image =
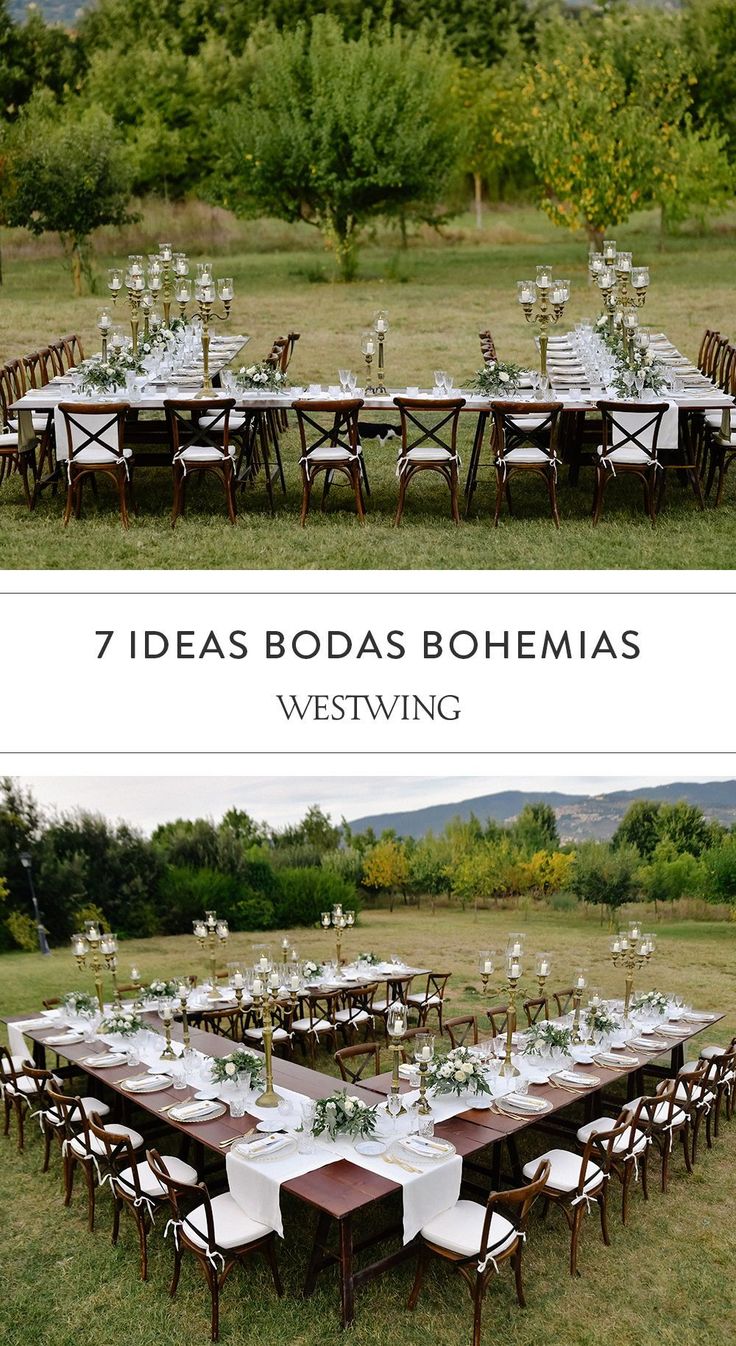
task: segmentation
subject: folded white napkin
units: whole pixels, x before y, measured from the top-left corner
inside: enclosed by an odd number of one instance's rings
[[[501,1097],[498,1101],[503,1105],[508,1105],[513,1108],[531,1113],[538,1113],[546,1110],[548,1105],[546,1101],[542,1099],[538,1099],[527,1095],[512,1092]]]
[[[557,1073],[557,1078],[581,1087],[587,1087],[601,1083],[599,1078],[594,1076],[590,1076],[574,1071],[562,1070]]]
[[[49,1036],[44,1039],[44,1043],[52,1046],[69,1045],[83,1041],[83,1034],[79,1033],[71,1032],[70,1033],[56,1034]]]
[[[448,1143],[413,1134],[404,1138],[403,1145],[420,1157],[438,1159],[443,1156],[449,1156],[454,1152],[452,1146]]]
[[[237,1152],[241,1157],[246,1158],[261,1155],[265,1152],[271,1152],[275,1153],[287,1147],[291,1142],[291,1137],[280,1134],[273,1134],[254,1141],[243,1141],[237,1148]]]
[[[620,1053],[600,1053],[597,1059],[602,1063],[614,1066],[634,1066],[638,1064],[638,1058]]]
[[[174,1110],[169,1114],[180,1120],[190,1120],[210,1113],[216,1110],[217,1105],[211,1101],[203,1101],[180,1106]]]

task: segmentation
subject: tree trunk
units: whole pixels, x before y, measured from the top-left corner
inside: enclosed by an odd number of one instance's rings
[[[71,267],[74,291],[75,297],[81,297],[82,291],[82,261],[81,254],[78,242],[75,240],[72,245],[71,254]]]
[[[605,233],[603,228],[587,223],[586,230],[589,241],[594,245],[596,252],[601,252]]]
[[[338,216],[332,215],[327,222],[326,231],[328,238],[335,253],[341,280],[347,284],[356,279],[358,261],[355,222],[352,216]]]
[[[483,226],[482,180],[481,174],[477,172],[473,173],[474,185],[475,223],[476,230],[481,230]]]

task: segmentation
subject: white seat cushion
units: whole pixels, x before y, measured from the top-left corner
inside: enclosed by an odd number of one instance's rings
[[[708,424],[715,429],[720,432],[722,421],[722,411],[710,411],[705,413],[705,419]],[[731,431],[736,431],[736,411],[731,411],[730,416]]]
[[[440,1003],[441,997],[436,993],[426,996],[422,993],[410,995],[407,998],[408,1002],[414,1005],[428,1005]]]
[[[263,1036],[263,1029],[260,1027],[253,1027],[245,1030],[244,1037],[260,1041]],[[282,1041],[289,1038],[290,1034],[284,1029],[280,1027],[276,1027],[273,1031],[273,1040]]]
[[[200,445],[192,444],[177,455],[176,461],[183,461],[189,463],[218,463],[225,460],[225,455],[210,445]],[[228,445],[228,456],[233,457],[235,453],[234,445]]]
[[[581,1176],[582,1162],[580,1156],[567,1150],[553,1149],[528,1162],[523,1169],[523,1174],[528,1180],[532,1179],[540,1163],[544,1160],[548,1160],[551,1167],[545,1188],[563,1193],[572,1192],[577,1188]],[[587,1166],[584,1190],[588,1192],[598,1186],[603,1172],[598,1165],[589,1162]]]
[[[694,1085],[690,1091],[683,1083],[679,1083],[676,1089],[675,1098],[678,1103],[684,1103],[701,1104],[714,1097],[712,1094],[699,1085]]]
[[[444,463],[453,460],[453,456],[449,451],[438,446],[434,447],[419,447],[411,449],[404,455],[404,459],[413,462],[436,463]]]
[[[499,456],[498,462],[502,463],[504,461],[509,464],[549,464],[552,460],[550,456],[541,449],[534,446],[521,446],[506,452],[503,456]]]
[[[4,1085],[5,1092],[11,1096],[19,1096],[17,1095],[30,1096],[38,1093],[38,1086],[36,1081],[24,1075],[17,1077],[15,1082],[9,1081]]]
[[[710,1044],[712,1045],[706,1045],[701,1048],[699,1055],[702,1060],[710,1060],[725,1053],[727,1049],[725,1046]]]
[[[94,1114],[102,1118],[110,1114],[110,1105],[93,1096],[83,1096],[81,1101],[87,1115]],[[57,1126],[63,1123],[63,1119],[57,1107],[45,1110],[43,1116],[52,1125]],[[81,1119],[77,1115],[73,1120],[75,1125],[81,1124]]]
[[[142,1193],[155,1199],[163,1198],[168,1195],[168,1190],[153,1173],[147,1161],[143,1161],[135,1166],[138,1174],[138,1182]],[[197,1171],[192,1166],[173,1156],[163,1155],[161,1158],[173,1181],[195,1185],[198,1179]],[[129,1191],[131,1195],[135,1194],[133,1170],[128,1166],[117,1175],[115,1181],[120,1184],[125,1191]]]
[[[317,1032],[324,1032],[333,1030],[333,1026],[326,1018],[321,1018],[311,1023],[308,1018],[302,1018],[292,1022],[292,1030],[299,1032],[303,1032],[311,1030]]]
[[[214,414],[200,417],[198,423],[202,428],[209,429],[214,428],[216,433],[222,433],[223,429],[223,420]],[[231,432],[242,429],[248,419],[245,413],[231,412],[229,419],[229,428]]]
[[[656,1125],[661,1126],[669,1122],[674,1125],[679,1125],[683,1123],[687,1120],[686,1114],[679,1108],[674,1108],[672,1117],[668,1119],[669,1103],[663,1102],[656,1107],[653,1116],[653,1120]],[[627,1107],[633,1113],[640,1102],[642,1096],[627,1103]]]
[[[225,1249],[246,1245],[272,1232],[268,1226],[258,1223],[245,1214],[228,1191],[210,1199],[214,1223],[215,1241],[218,1247]],[[195,1208],[187,1218],[183,1229],[190,1241],[203,1248],[207,1247],[207,1227],[204,1205]]]
[[[370,1017],[366,1010],[356,1010],[344,1009],[337,1012],[335,1016],[336,1020],[342,1023],[349,1022],[355,1023],[367,1021]]]
[[[18,437],[17,433],[0,433],[0,448],[17,448],[18,442]]]
[[[12,1066],[15,1071],[20,1070],[24,1063],[29,1062],[30,1058],[27,1053],[11,1055]],[[0,1063],[0,1074],[8,1074],[8,1069],[7,1062],[3,1059]]]
[[[611,462],[616,465],[647,465],[653,462],[653,457],[644,450],[633,445],[626,445],[609,451],[605,456],[604,461]],[[598,447],[598,454],[603,456],[603,445]]]
[[[384,1014],[390,1003],[394,1003],[382,998],[381,1000],[374,1000],[373,1007],[374,1012],[378,1014]]]
[[[307,455],[307,464],[318,464],[324,462],[348,462],[352,460],[354,456],[346,449],[336,446],[325,446],[317,449]],[[357,452],[360,453],[359,447]]]
[[[113,463],[119,460],[118,456],[113,452],[98,445],[91,445],[77,452],[72,459],[74,464],[90,464]],[[133,451],[129,448],[124,448],[123,455],[125,459],[130,459]]]
[[[82,1136],[71,1141],[70,1147],[74,1153],[80,1157],[86,1157],[90,1152],[103,1156],[107,1153],[103,1142],[95,1136],[91,1136],[89,1152]],[[114,1123],[104,1128],[117,1137],[127,1136],[133,1149],[140,1149],[144,1143],[144,1137],[132,1128],[122,1124]]]
[[[448,1210],[435,1217],[420,1229],[422,1236],[430,1243],[465,1256],[477,1256],[480,1251],[486,1207],[479,1203],[467,1200],[459,1200]],[[494,1211],[491,1218],[488,1241],[488,1250],[495,1257],[513,1245],[519,1236],[512,1222]]]
[[[638,1129],[634,1134],[634,1143],[632,1144],[632,1133],[630,1127],[613,1142],[613,1150],[616,1154],[626,1151],[632,1154],[639,1154],[645,1148],[647,1141],[646,1134]],[[580,1127],[577,1132],[577,1139],[582,1145],[586,1144],[589,1138],[594,1135],[604,1134],[611,1131],[615,1124],[612,1118],[602,1117],[594,1120]]]
[[[44,433],[48,426],[50,413],[37,413],[35,412],[31,414],[33,429],[37,433]],[[18,431],[18,420],[9,418],[8,423],[9,429],[17,434]]]

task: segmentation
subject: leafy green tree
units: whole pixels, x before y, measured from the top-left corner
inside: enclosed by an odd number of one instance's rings
[[[641,856],[645,858],[651,857],[660,839],[659,819],[662,806],[661,802],[644,799],[637,799],[630,805],[612,838],[612,844],[615,849],[621,845],[635,846]]]
[[[210,819],[178,819],[158,826],[152,834],[152,843],[161,854],[166,863],[173,866],[196,869],[210,868],[214,870],[218,864],[219,855],[218,830]]]
[[[693,72],[697,82],[694,91],[694,112],[701,124],[706,126],[713,125],[720,127],[727,137],[728,152],[732,163],[736,160],[736,66],[734,62],[736,47],[736,7],[731,0],[685,0],[683,15],[683,38],[692,60]]]
[[[81,811],[54,820],[46,827],[35,848],[38,897],[51,937],[59,941],[72,933],[76,911],[85,904],[94,903],[102,909],[110,925],[122,935],[149,936],[159,930],[159,891],[163,873],[163,863],[159,853],[150,841],[125,823],[112,824],[100,816]]]
[[[102,225],[120,225],[129,221],[130,175],[122,141],[109,115],[96,107],[82,112],[71,106],[61,113],[46,92],[33,99],[22,110],[17,122],[6,133],[4,150],[8,167],[3,204],[7,225],[28,228],[36,237],[46,232],[58,232],[70,261],[75,293],[81,295],[83,273],[91,285],[91,234]]]
[[[365,888],[388,892],[390,902],[390,910],[393,911],[395,895],[400,892],[406,904],[411,872],[404,846],[398,839],[388,837],[378,841],[365,857],[363,868],[362,883]]]
[[[356,274],[360,230],[378,218],[431,218],[456,167],[461,134],[454,88],[455,64],[448,50],[421,34],[408,34],[382,23],[347,41],[333,17],[323,14],[287,33],[267,29],[258,37],[255,54],[259,72],[247,97],[217,118],[222,157],[212,181],[215,198],[240,213],[266,213],[285,220],[303,220],[318,228],[336,256],[342,279],[351,280]]]
[[[21,106],[28,102],[36,90],[47,89],[57,99],[78,90],[85,65],[82,48],[76,37],[60,25],[47,24],[39,10],[29,8],[25,22],[16,24],[10,16],[6,0],[0,0],[0,117],[14,118]]]
[[[530,856],[539,851],[553,851],[559,848],[560,842],[556,816],[553,807],[541,801],[536,801],[525,805],[511,828],[511,834],[516,844],[525,856]]]
[[[649,862],[637,870],[637,880],[643,896],[654,903],[655,913],[659,903],[668,902],[673,903],[687,896],[693,897],[701,891],[704,875],[703,863],[687,852],[679,852],[671,840],[665,839],[658,843]]]
[[[582,843],[576,848],[575,861],[570,880],[570,890],[582,901],[607,909],[611,920],[616,909],[635,897],[637,892],[636,874],[640,861],[639,852],[632,846],[623,842],[615,848],[607,843],[590,841]]]
[[[704,872],[703,893],[707,901],[717,903],[728,903],[736,906],[736,835],[730,833],[720,844],[704,852],[702,860]]]
[[[316,803],[309,807],[301,823],[273,832],[272,837],[273,844],[276,848],[300,846],[308,847],[319,856],[337,848],[341,837],[341,828],[333,825],[329,816]]]
[[[668,840],[678,853],[688,853],[696,857],[722,837],[725,831],[718,823],[706,819],[701,809],[684,801],[663,804],[659,816],[659,834],[662,840]]]

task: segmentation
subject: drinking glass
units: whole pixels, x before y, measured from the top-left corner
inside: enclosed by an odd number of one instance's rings
[[[231,1098],[229,1103],[230,1113],[232,1117],[241,1117],[245,1115],[246,1109],[246,1097],[244,1092],[239,1089]]]
[[[425,1137],[429,1139],[434,1135],[434,1118],[432,1114],[425,1114],[417,1113],[417,1133],[421,1136]]]
[[[514,1090],[517,1094],[526,1095],[529,1089],[529,1081],[527,1077],[523,1075],[520,1075],[514,1078]]]
[[[443,380],[443,391],[447,396],[452,392],[454,383],[454,376],[445,372]]]
[[[232,370],[226,369],[222,371],[220,376],[222,385],[224,387],[225,391],[231,394],[235,392],[235,385],[234,374]]]
[[[181,1091],[187,1087],[187,1078],[185,1066],[180,1062],[174,1066],[171,1072],[172,1078],[172,1082],[174,1090]]]
[[[387,1113],[392,1117],[394,1134],[398,1134],[398,1119],[401,1112],[402,1104],[400,1096],[396,1094],[390,1093],[387,1097],[386,1103]]]
[[[347,369],[342,368],[338,370],[339,383],[341,392],[346,395],[350,390],[351,371]]]
[[[441,370],[434,370],[434,382],[433,393],[436,395],[441,395],[445,389],[446,372]]]

